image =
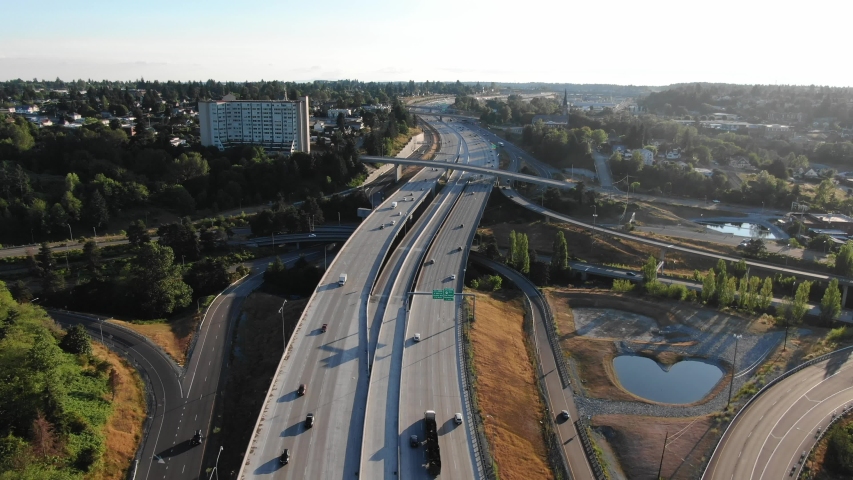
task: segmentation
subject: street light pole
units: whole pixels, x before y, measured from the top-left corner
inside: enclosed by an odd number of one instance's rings
[[[66,224],[68,227],[69,228],[70,242],[73,243],[73,234],[71,229],[70,224]]]
[[[286,346],[287,344],[285,327],[284,323],[283,310],[284,307],[287,302],[286,298],[283,302],[283,303],[278,312],[281,314],[282,327],[283,341],[284,345],[283,347],[283,351],[286,350]]]
[[[223,446],[220,446],[219,452],[218,452],[215,466],[212,472],[209,480],[212,480],[215,472],[216,476],[217,480],[218,480],[218,463],[219,457],[224,448]]]
[[[733,385],[735,376],[736,366],[736,359],[738,344],[738,342],[742,335],[734,334],[735,342],[735,347],[732,365],[732,372],[728,400],[726,408],[730,407],[729,406],[731,401]]]

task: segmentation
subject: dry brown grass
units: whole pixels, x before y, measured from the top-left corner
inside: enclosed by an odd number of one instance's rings
[[[621,467],[629,479],[656,479],[665,437],[668,432],[669,436],[661,474],[662,478],[692,480],[698,478],[701,473],[702,457],[714,444],[713,422],[710,416],[687,418],[666,418],[619,415],[600,415],[593,418],[591,424],[604,434],[618,459]]]
[[[502,479],[511,480],[552,479],[553,475],[547,463],[546,452],[540,425],[544,411],[537,392],[535,373],[524,342],[522,297],[516,292],[496,292],[488,295],[479,295],[477,303],[477,320],[473,325],[471,335],[477,379],[477,398],[484,418],[486,433]]]
[[[106,448],[100,468],[85,476],[87,480],[116,480],[125,478],[140,441],[142,426],[146,413],[146,407],[143,391],[143,384],[136,371],[129,366],[121,357],[96,342],[92,342],[94,354],[97,358],[108,361],[116,372],[121,383],[114,396],[110,395],[113,411],[102,432],[106,440]]]
[[[187,351],[197,326],[203,315],[192,312],[166,322],[140,324],[114,319],[108,321],[133,330],[146,337],[159,346],[181,366],[185,364]]]

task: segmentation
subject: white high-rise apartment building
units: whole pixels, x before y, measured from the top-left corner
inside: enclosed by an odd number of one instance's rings
[[[310,152],[310,138],[308,106],[309,101],[307,96],[297,100],[238,100],[232,95],[226,95],[221,101],[199,101],[199,112],[201,143],[204,146],[213,146],[221,150],[231,146],[247,144],[258,145],[270,150],[283,151],[287,153],[300,152]]]

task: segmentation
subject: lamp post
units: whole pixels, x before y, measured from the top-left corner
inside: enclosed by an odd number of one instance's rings
[[[597,206],[595,205],[593,205],[594,210],[593,217],[594,228],[593,229],[593,239],[595,239],[596,228],[597,210]]]
[[[735,342],[735,347],[732,365],[732,372],[728,400],[726,408],[730,407],[729,406],[731,401],[733,385],[735,376],[736,366],[736,359],[738,344],[738,342],[742,335],[734,334]]]
[[[223,446],[220,446],[219,452],[218,452],[216,461],[215,466],[212,472],[209,480],[212,480],[215,472],[216,476],[217,480],[218,480],[218,463],[219,457],[224,448]]]
[[[71,229],[70,224],[66,224],[68,227],[69,228],[70,242],[73,243],[73,234]]]
[[[286,350],[286,343],[287,345],[285,326],[284,324],[283,309],[287,302],[286,298],[283,302],[283,303],[278,312],[279,313],[281,314],[282,327],[283,341],[284,342],[283,351]]]

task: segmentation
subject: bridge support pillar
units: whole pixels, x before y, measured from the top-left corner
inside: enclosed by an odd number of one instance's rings
[[[582,281],[586,281],[588,276],[586,271],[582,271],[584,272],[581,272],[581,279]]]
[[[842,309],[846,306],[848,290],[848,285],[844,285],[842,289],[842,294],[841,305]]]
[[[401,165],[398,164],[394,169],[395,173],[395,183],[400,181],[402,174],[402,170]]]

